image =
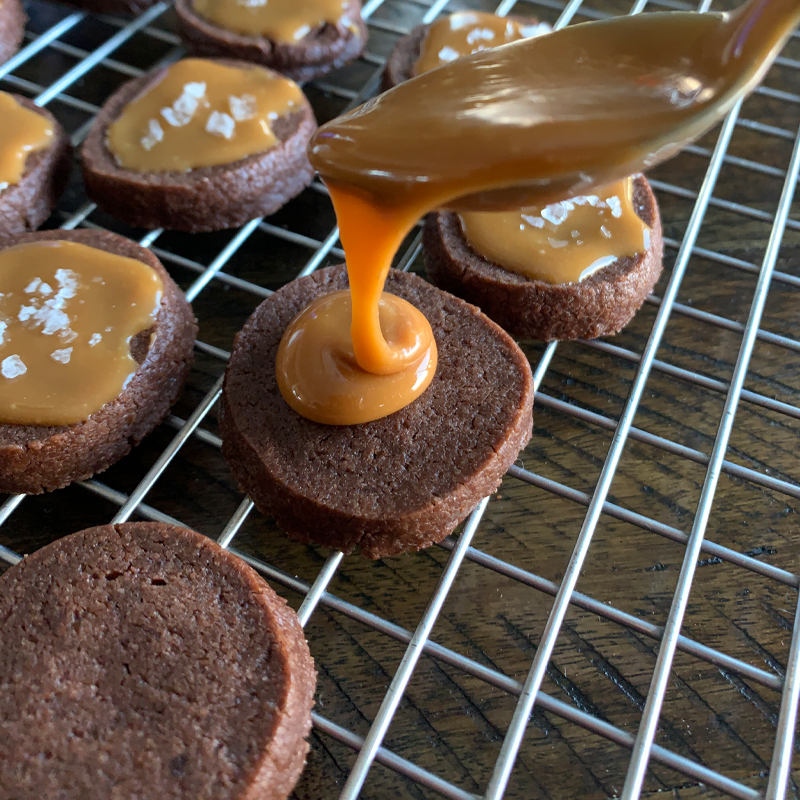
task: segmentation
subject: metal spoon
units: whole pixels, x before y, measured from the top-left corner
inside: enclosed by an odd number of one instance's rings
[[[477,53],[412,79],[321,127],[309,147],[311,162],[327,182],[362,192],[379,206],[424,211],[444,207],[459,210],[510,209],[578,194],[660,163],[711,128],[742,96],[757,86],[800,19],[800,0],[750,0],[734,13],[654,13],[575,25],[544,36]]]

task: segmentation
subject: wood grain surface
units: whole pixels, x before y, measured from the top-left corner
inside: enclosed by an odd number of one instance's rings
[[[534,484],[509,475],[493,498],[433,631],[432,641],[498,674],[490,683],[440,659],[423,656],[384,743],[394,753],[469,792],[484,792],[517,699],[503,680],[524,681],[552,604],[552,591],[563,575],[656,313],[658,300],[652,299],[623,333],[604,343],[559,344],[536,398],[533,440],[517,464],[535,476]],[[800,41],[796,36],[766,80],[767,91],[746,100],[701,231],[663,341],[607,500],[640,516],[633,521],[606,512],[598,525],[577,589],[585,595],[656,627],[665,623],[684,553],[683,543],[661,534],[690,532],[715,437],[800,119]],[[767,672],[775,686],[766,686],[679,650],[656,738],[659,744],[759,791],[766,785],[791,634],[798,588],[704,553],[696,574],[683,635]],[[707,531],[707,540],[793,574],[800,573],[800,336],[800,205],[794,203],[745,387],[750,394],[740,403]],[[317,713],[362,737],[366,734],[405,649],[401,633],[414,630],[443,570],[449,548],[441,547],[376,563],[346,557],[329,588],[332,596],[313,613],[306,632],[319,672]],[[549,696],[635,735],[658,651],[658,640],[573,604],[556,645],[543,688]],[[535,709],[506,796],[515,800],[602,800],[620,792],[630,751],[554,714]],[[201,424],[202,435],[189,438],[147,495],[141,516],[167,515],[216,538],[243,500],[217,448],[216,408]],[[327,196],[310,188],[251,235],[224,267],[225,275],[275,290],[303,268],[336,223]],[[74,530],[109,521],[119,506],[90,487],[75,486],[49,495],[25,499],[0,529],[0,544],[22,555]],[[89,73],[49,106],[71,133],[82,129],[95,107],[128,77],[117,64],[142,70],[175,52],[171,11],[155,22],[156,35],[140,32]],[[376,71],[401,32],[419,22],[427,7],[416,0],[386,0],[374,13],[367,58],[306,89],[321,122],[338,114]],[[233,547],[276,568],[271,584],[297,607],[328,553],[288,541],[271,520],[253,512],[234,539]],[[662,295],[715,144],[717,131],[653,173],[669,245],[656,298]],[[199,350],[189,385],[171,424],[165,423],[128,457],[96,480],[121,496],[131,492],[224,370],[224,361]],[[118,24],[89,17],[59,40],[67,47],[45,49],[0,85],[32,96],[116,32]],[[212,281],[194,302],[202,342],[225,350],[262,297],[223,276]],[[300,800],[336,798],[356,754],[330,734],[314,731],[307,768],[294,794]],[[233,232],[194,235],[163,233],[153,246],[185,289],[230,241]],[[646,794],[692,800],[728,796],[653,762],[646,778]],[[363,798],[427,798],[439,795],[377,763],[363,788]],[[54,4],[31,3],[29,31],[34,35],[70,13]],[[586,0],[575,22],[631,10],[624,0]],[[563,6],[559,0],[519,1],[513,11],[554,22]],[[86,201],[76,176],[51,225],[58,225]],[[143,235],[95,211],[86,222],[139,238]],[[526,571],[527,583],[496,572],[481,553]],[[448,8],[494,8],[482,0],[452,0]],[[534,367],[544,350],[540,343],[524,342]],[[676,378],[669,366],[700,375],[700,382]],[[790,492],[764,484],[764,475],[792,484]],[[372,614],[400,628],[375,630]],[[684,7],[649,3],[648,10]],[[762,397],[786,405],[765,408]],[[322,264],[342,260],[334,250]],[[419,255],[411,268],[425,274]],[[715,11],[736,5],[714,2]],[[787,796],[799,796],[794,780]]]

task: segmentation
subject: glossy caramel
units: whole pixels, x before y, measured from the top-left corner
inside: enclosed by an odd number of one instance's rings
[[[311,32],[327,23],[353,28],[354,23],[344,14],[348,3],[343,0],[194,0],[194,9],[198,14],[224,29],[247,36],[262,36],[281,43],[296,43]]]
[[[329,187],[337,215],[353,291],[352,337],[358,365],[370,372],[390,371],[401,361],[382,338],[377,319],[377,301],[395,250],[419,218],[432,209],[449,208],[459,211],[500,211],[547,203],[583,194],[665,160],[711,127],[744,94],[757,84],[800,19],[798,0],[752,0],[734,14],[655,13],[582,24],[465,57],[406,82],[321,127],[310,144],[310,159]]]
[[[78,243],[63,241],[37,241],[0,250],[0,423],[62,425],[82,422],[118,396],[138,367],[130,352],[130,338],[152,327],[157,317],[164,285],[155,271],[140,261],[116,255]]]
[[[463,56],[522,39],[544,34],[552,29],[545,23],[528,25],[515,20],[484,12],[470,11],[460,11],[434,22],[430,27],[422,43],[419,56],[414,65],[414,74],[418,75],[443,65]]]
[[[633,179],[627,179],[597,190],[597,194],[576,197],[542,207],[531,207],[509,212],[466,212],[460,215],[462,230],[472,249],[501,267],[529,278],[555,284],[576,283],[619,259],[645,252],[649,247],[649,228],[636,213],[633,201]]]
[[[357,363],[349,330],[351,314],[351,293],[345,290],[321,296],[300,313],[285,331],[278,352],[276,370],[279,389],[286,402],[301,415],[316,422],[335,425],[348,425],[368,422],[390,414],[406,406],[424,392],[435,374],[437,363],[437,348],[427,320],[413,305],[391,294],[383,293],[378,305],[382,335],[393,350],[403,354],[404,368],[389,374],[375,374],[364,371]]]
[[[232,67],[201,59],[188,58],[171,65],[155,85],[126,105],[121,114],[108,128],[107,146],[121,167],[142,172],[186,172],[196,168],[228,164],[272,148],[279,142],[272,128],[274,120],[301,109],[304,97],[298,85],[289,79],[274,75],[257,66]]]
[[[12,95],[0,91],[0,117],[3,121],[0,127],[0,191],[19,182],[24,173],[27,157],[31,153],[47,149],[52,144],[55,134],[54,126],[47,118],[23,106]]]

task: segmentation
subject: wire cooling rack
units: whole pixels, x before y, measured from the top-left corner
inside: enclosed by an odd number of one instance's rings
[[[343,258],[325,188],[317,183],[271,219],[252,221],[238,231],[195,236],[130,230],[95,210],[76,177],[49,226],[106,228],[130,235],[155,252],[185,289],[201,322],[195,369],[175,414],[127,458],[100,477],[43,497],[9,496],[0,507],[0,560],[14,565],[23,546],[30,550],[86,525],[137,518],[182,522],[218,539],[264,574],[297,608],[320,673],[311,755],[295,797],[630,798],[667,791],[670,797],[796,798],[792,758],[798,699],[800,510],[800,338],[796,335],[800,281],[800,224],[792,204],[800,166],[800,40],[795,36],[761,87],[714,132],[651,175],[665,217],[665,277],[631,326],[615,340],[524,346],[531,358],[537,388],[534,439],[494,497],[483,501],[455,536],[426,552],[374,564],[290,542],[238,494],[219,452],[215,410],[231,339],[258,302],[288,280]],[[170,8],[163,1],[131,22],[32,2],[25,47],[0,69],[0,88],[27,94],[56,113],[78,145],[104,99],[123,81],[182,56]],[[305,87],[321,122],[374,94],[386,55],[397,38],[416,24],[463,7],[495,9],[479,0],[368,0],[363,11],[371,29],[368,50],[357,62]],[[559,26],[607,15],[691,7],[677,2],[503,0],[496,12],[535,16]],[[418,230],[399,255],[399,268],[422,269]]]

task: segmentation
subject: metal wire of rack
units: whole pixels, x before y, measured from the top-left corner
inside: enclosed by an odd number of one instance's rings
[[[321,701],[313,717],[316,734],[357,753],[344,770],[342,787],[327,782],[324,795],[351,800],[362,791],[375,763],[387,767],[399,782],[396,796],[427,797],[426,791],[452,799],[551,796],[564,798],[583,795],[550,792],[537,783],[508,786],[521,749],[541,713],[629,752],[622,786],[599,782],[586,796],[640,797],[643,792],[684,785],[670,778],[647,785],[648,769],[664,768],[716,796],[776,800],[798,793],[790,774],[800,685],[799,572],[763,557],[770,549],[747,551],[705,537],[722,478],[790,500],[800,500],[800,482],[730,446],[740,405],[768,415],[769,425],[800,420],[799,396],[746,387],[756,347],[773,347],[789,354],[800,352],[799,337],[761,328],[772,286],[783,292],[800,287],[791,258],[780,259],[787,235],[800,231],[791,209],[800,170],[800,127],[787,125],[781,112],[747,117],[740,103],[713,137],[687,149],[700,183],[695,189],[666,179],[663,170],[652,180],[668,221],[675,202],[686,201],[685,225],[667,225],[665,244],[674,257],[666,288],[648,301],[654,315],[639,338],[532,347],[537,414],[550,414],[611,435],[607,449],[597,457],[598,475],[581,489],[546,473],[546,461],[512,466],[502,491],[509,481],[585,510],[577,535],[572,527],[563,573],[552,579],[472,544],[487,522],[488,497],[477,507],[457,535],[439,546],[447,559],[423,585],[433,587],[413,629],[390,620],[390,614],[331,590],[346,564],[340,552],[329,553],[308,581],[280,567],[281,550],[269,562],[237,546],[254,505],[245,498],[231,514],[216,514],[213,535],[277,585],[302,597],[297,611],[304,628],[322,611],[335,613],[399,645],[402,653],[380,703],[360,733],[324,714]],[[26,46],[0,69],[0,88],[28,93],[41,106],[52,104],[78,145],[100,107],[87,86],[125,80],[183,55],[170,23],[168,3],[161,2],[134,20],[96,17],[34,2]],[[466,780],[460,785],[437,769],[437,762],[415,763],[384,744],[424,656],[512,699],[484,784]],[[688,656],[714,668],[743,694],[754,698],[760,688],[777,694],[780,708],[771,718],[771,764],[756,775],[734,777],[656,741],[670,679],[676,677],[675,659]],[[573,692],[564,699],[546,683],[567,616],[577,610],[657,645],[633,726],[617,724]],[[226,239],[205,239],[200,252],[158,230],[137,237],[172,270],[195,277],[185,282],[187,298],[213,305],[230,289],[259,301],[292,275],[262,281],[240,277],[230,266],[255,237],[303,253],[301,276],[342,255],[335,226],[296,224],[298,215],[252,221]],[[733,566],[789,594],[794,609],[783,609],[783,628],[791,638],[782,662],[761,653],[765,668],[687,634],[686,615],[701,559]],[[431,638],[455,582],[468,564],[522,589],[525,597],[554,598],[543,606],[544,623],[517,679],[478,652],[470,655]],[[91,495],[117,507],[113,523],[136,516],[159,521],[178,521],[151,502],[179,454],[198,443],[212,462],[221,464],[220,439],[207,423],[221,390],[221,370],[229,353],[218,344],[198,341],[197,354],[212,365],[184,404],[185,418],[171,414],[150,451],[154,456],[132,484],[93,479],[59,493],[74,504]],[[662,624],[648,621],[647,614],[596,599],[576,588],[603,520],[613,520],[681,547],[680,572],[668,592],[669,609]],[[612,490],[635,444],[698,467],[704,478],[687,525],[672,524],[622,502]],[[643,407],[655,381],[662,379],[721,397],[723,404],[710,433],[695,445],[648,430]],[[677,300],[694,258],[755,279],[744,321]],[[553,374],[553,363],[567,350],[611,360],[630,383],[617,415],[588,401]],[[666,330],[675,318],[704,324],[716,335],[736,337],[730,376],[680,365],[677,350],[664,347]],[[548,16],[557,27],[614,13],[690,7],[674,0],[637,0],[631,9],[609,0],[589,6],[590,0],[502,0],[495,12]],[[376,91],[386,51],[374,52],[371,45],[354,70],[347,68],[306,88],[329,115],[358,104]],[[372,35],[397,39],[413,25],[464,5],[455,0],[369,0],[363,9]],[[760,260],[704,243],[711,212],[766,225],[769,230]],[[721,176],[727,168],[777,181],[780,189],[774,209],[721,196]],[[800,60],[796,36],[776,66],[788,71],[790,87],[761,86],[755,95],[771,109],[800,106]],[[0,505],[0,560],[17,564],[14,523],[25,506],[39,502],[17,494]],[[737,155],[730,145],[739,130],[792,146],[788,161]],[[63,228],[112,226],[76,188],[55,223]],[[408,270],[420,262],[420,235],[417,231],[402,253],[397,267]],[[306,193],[310,209],[326,202],[324,186],[315,183]],[[539,532],[548,524],[529,515],[530,525]],[[325,667],[313,636],[308,636],[319,665]],[[205,263],[209,240],[215,244],[214,256]],[[713,0],[703,0],[697,11],[709,10]],[[188,502],[198,503],[203,485]]]

